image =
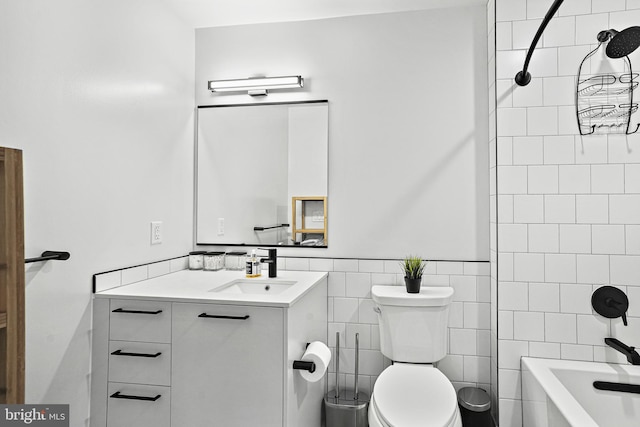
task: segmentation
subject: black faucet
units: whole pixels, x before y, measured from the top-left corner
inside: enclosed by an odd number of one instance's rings
[[[268,258],[261,258],[260,261],[262,263],[268,263],[268,277],[273,278],[277,277],[277,248],[259,248],[259,249],[268,251]]]
[[[633,365],[640,365],[640,355],[635,351],[635,347],[629,346],[614,338],[604,338],[605,344],[606,344],[621,353],[625,355],[629,363]]]

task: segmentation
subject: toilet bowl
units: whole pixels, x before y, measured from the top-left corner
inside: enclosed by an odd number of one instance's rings
[[[448,319],[449,307],[454,291],[452,287],[422,287],[419,293],[408,294],[402,286],[373,286],[371,290],[379,325],[381,352],[395,363],[383,371],[375,382],[369,406],[368,418],[370,427],[461,427],[462,423],[455,390],[448,378],[432,364],[446,357],[447,351]]]
[[[383,371],[376,381],[370,403],[368,417],[369,427],[462,427],[455,389],[443,373],[432,365],[428,365],[396,363]]]

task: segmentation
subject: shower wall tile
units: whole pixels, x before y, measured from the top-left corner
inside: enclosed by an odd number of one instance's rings
[[[640,0],[565,0],[538,44],[529,67],[532,77],[530,86],[520,87],[514,84],[513,77],[521,68],[532,36],[548,9],[550,1],[527,0],[524,5],[506,0],[496,0],[496,42],[499,47],[495,57],[496,76],[495,115],[498,138],[495,164],[491,164],[496,216],[492,224],[492,260],[497,260],[497,268],[493,273],[495,300],[491,300],[491,339],[499,351],[491,357],[492,377],[492,402],[500,405],[492,411],[501,427],[522,425],[519,388],[520,374],[519,358],[524,355],[559,359],[607,361],[626,364],[624,358],[604,345],[603,338],[621,333],[631,342],[639,336],[640,329],[632,331],[594,313],[589,302],[593,290],[602,285],[618,286],[640,300],[640,135],[579,135],[575,107],[575,79],[582,59],[597,46],[596,34],[603,29],[613,28],[620,30],[640,23]],[[640,63],[639,50],[629,56],[633,65]],[[627,315],[640,318],[640,307]]]

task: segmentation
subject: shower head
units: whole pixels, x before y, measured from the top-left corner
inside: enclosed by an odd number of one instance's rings
[[[606,54],[608,57],[616,59],[621,58],[630,54],[640,46],[640,26],[633,26],[619,32],[612,30],[607,31],[611,37],[611,39],[606,48]]]

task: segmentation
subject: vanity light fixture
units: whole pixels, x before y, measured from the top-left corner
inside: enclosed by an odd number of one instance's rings
[[[304,86],[304,79],[300,76],[283,76],[281,77],[255,77],[243,79],[219,80],[212,80],[208,82],[208,89],[212,92],[234,92],[247,91],[249,95],[256,96],[263,95],[267,95],[269,89],[300,88]]]

